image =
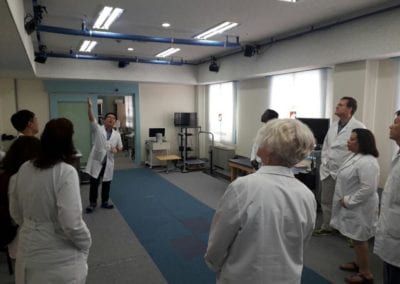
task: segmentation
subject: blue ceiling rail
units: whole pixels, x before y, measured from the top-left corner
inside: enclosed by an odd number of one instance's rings
[[[151,42],[171,44],[190,45],[231,48],[240,48],[241,46],[237,38],[237,42],[221,41],[206,40],[196,39],[180,39],[174,38],[154,37],[139,35],[131,35],[127,34],[104,31],[90,30],[81,30],[43,25],[39,24],[36,29],[37,31],[44,32],[60,34],[79,36],[91,37],[102,38],[106,38],[120,40],[128,40],[144,42]]]
[[[195,65],[195,64],[183,61],[169,60],[152,59],[134,58],[120,57],[106,56],[87,54],[73,54],[75,53],[70,54],[58,53],[50,52],[45,55],[48,57],[59,58],[80,59],[93,60],[110,61],[136,63],[158,64],[167,65]],[[37,52],[34,54],[39,57],[40,53]]]

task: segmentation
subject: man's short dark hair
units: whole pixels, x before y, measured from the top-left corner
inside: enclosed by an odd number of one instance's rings
[[[279,116],[277,112],[271,109],[267,109],[262,115],[261,118],[261,122],[265,123],[272,119],[278,118]]]
[[[347,100],[347,107],[348,107],[352,108],[351,115],[354,115],[355,111],[356,113],[357,107],[357,102],[353,97],[349,97],[345,96],[346,97],[342,97],[341,100]]]
[[[105,114],[104,119],[108,118],[107,117],[107,116],[112,115],[116,118],[114,119],[117,119],[117,117],[116,113],[112,112],[109,112]]]
[[[20,132],[24,131],[27,127],[29,122],[35,117],[35,114],[31,111],[25,109],[17,112],[11,116],[11,122],[13,126],[16,130]]]
[[[395,113],[396,116],[400,116],[400,110],[397,110]]]

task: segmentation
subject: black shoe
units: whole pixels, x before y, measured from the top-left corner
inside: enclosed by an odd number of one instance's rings
[[[86,208],[86,213],[88,213],[88,214],[93,212],[95,209],[96,205],[94,204],[92,204],[87,207]]]
[[[101,206],[101,208],[108,209],[113,209],[114,207],[114,205],[107,202],[103,202]]]

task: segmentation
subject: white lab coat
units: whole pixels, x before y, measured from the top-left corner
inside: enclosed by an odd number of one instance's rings
[[[9,187],[10,207],[10,213],[15,222],[20,225],[18,235],[18,243],[16,265],[16,283],[40,284],[45,283],[84,283],[87,275],[87,259],[91,241],[90,233],[82,217],[82,209],[78,174],[72,166],[62,162],[57,164],[51,168],[42,170],[34,167],[32,163],[28,161],[22,165],[18,173],[11,178]]]
[[[85,170],[86,173],[95,178],[98,178],[103,164],[104,159],[107,155],[107,162],[103,178],[103,181],[111,181],[113,177],[114,167],[114,153],[111,152],[112,147],[117,147],[122,149],[122,144],[121,135],[117,131],[113,130],[109,140],[107,140],[106,130],[104,126],[100,126],[97,122],[93,121],[91,125],[94,141]]]
[[[256,160],[260,165],[262,161],[261,159],[257,154],[258,149],[258,145],[255,143],[253,143],[250,159],[250,161]]]
[[[329,129],[325,138],[324,141],[321,153],[321,159],[320,174],[321,180],[326,179],[330,175],[334,179],[336,179],[336,175],[338,170],[344,161],[351,156],[352,153],[348,150],[347,146],[347,142],[350,136],[353,129],[358,128],[366,128],[364,124],[352,117],[345,127],[338,134],[338,121],[335,121]]]
[[[379,199],[377,191],[378,187],[379,171],[379,165],[376,158],[371,155],[366,155],[358,154],[352,156],[346,160],[338,171],[332,208],[332,215],[330,225],[340,231],[342,235],[346,236],[352,239],[360,241],[366,241],[374,236],[378,217],[379,203]],[[340,205],[340,200],[343,198],[346,208]]]
[[[255,173],[237,179],[230,185],[220,201],[212,222],[205,259],[208,266],[217,273],[217,283],[300,283],[303,264],[303,254],[306,244],[310,238],[315,224],[316,212],[316,203],[313,193],[302,183],[295,178],[290,168],[275,166],[263,166]]]
[[[386,181],[382,195],[380,214],[375,236],[374,253],[378,255],[383,261],[399,268],[400,268],[400,154],[398,153],[393,160],[392,164],[392,168]]]

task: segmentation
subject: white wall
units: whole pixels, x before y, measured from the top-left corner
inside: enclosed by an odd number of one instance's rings
[[[49,119],[49,102],[47,93],[44,91],[42,81],[37,79],[0,79],[0,98],[1,102],[0,107],[0,132],[14,135],[18,133],[13,127],[10,121],[10,117],[18,110],[24,109],[28,109],[34,112],[38,119],[40,133],[43,129],[45,124]]]
[[[141,155],[143,162],[145,159],[145,149],[144,144],[146,139],[148,139],[148,128],[166,128],[166,138],[171,144],[170,154],[179,154],[178,149],[179,144],[178,133],[180,129],[174,127],[174,112],[196,112],[195,107],[196,99],[194,86],[169,84],[143,83],[139,83],[140,105],[141,139],[142,151]]]
[[[248,157],[250,157],[252,145],[257,131],[262,125],[261,120],[261,116],[268,107],[267,79],[265,78],[251,79],[238,82],[237,101],[237,139],[236,154]]]

